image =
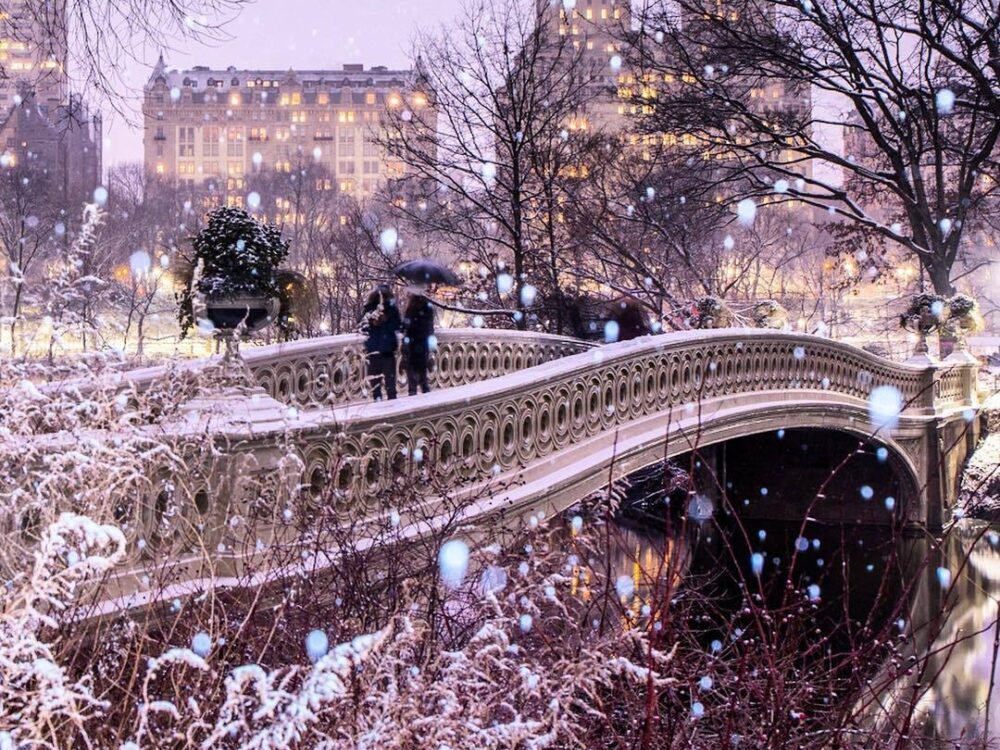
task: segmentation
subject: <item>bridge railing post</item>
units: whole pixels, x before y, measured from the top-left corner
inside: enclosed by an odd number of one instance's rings
[[[915,409],[927,414],[933,414],[940,399],[940,391],[941,387],[940,378],[940,374],[937,367],[932,364],[924,367],[921,377],[921,385],[918,399],[913,405]]]

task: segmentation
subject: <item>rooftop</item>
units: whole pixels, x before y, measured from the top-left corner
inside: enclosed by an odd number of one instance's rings
[[[150,77],[146,87],[154,86],[161,78],[167,87],[190,88],[198,90],[215,89],[239,89],[260,86],[298,85],[305,88],[334,87],[358,87],[401,86],[413,80],[415,70],[392,70],[384,66],[374,66],[366,70],[362,64],[345,64],[339,68],[304,70],[283,70],[239,69],[233,66],[223,69],[213,69],[206,66],[196,66],[187,70],[167,69],[161,56]]]

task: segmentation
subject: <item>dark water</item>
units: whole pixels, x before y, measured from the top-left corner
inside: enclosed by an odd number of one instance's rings
[[[907,650],[919,655],[922,671],[903,686],[919,681],[916,701],[921,734],[939,739],[982,737],[987,726],[990,737],[1000,741],[1000,684],[989,699],[991,677],[1000,682],[1000,667],[993,651],[1000,596],[1000,534],[976,521],[961,521],[939,537],[905,534],[887,524],[834,521],[800,522],[755,520],[752,513],[739,517],[743,492],[734,488],[759,484],[761,477],[731,469],[726,482],[736,502],[713,502],[700,495],[693,503],[687,492],[675,492],[668,506],[648,503],[649,487],[663,484],[662,475],[635,484],[615,525],[613,550],[616,575],[634,578],[638,590],[633,607],[638,612],[643,584],[649,585],[669,567],[687,581],[710,594],[722,611],[738,609],[745,585],[772,605],[780,600],[786,579],[818,601],[822,626],[836,630],[850,621],[854,638],[866,623],[876,632],[908,635]],[[872,503],[882,502],[888,492],[899,492],[891,476],[881,478],[871,468],[850,474],[828,500],[846,505],[857,500],[857,483],[875,488]],[[814,482],[810,470],[800,479],[789,464],[771,464],[780,468],[781,480],[773,485],[777,495]],[[832,643],[847,648],[847,630]],[[685,521],[686,512],[703,517],[699,522]]]

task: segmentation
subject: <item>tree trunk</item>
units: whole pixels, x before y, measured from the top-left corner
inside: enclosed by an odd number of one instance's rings
[[[926,264],[926,269],[935,293],[945,296],[951,296],[956,292],[950,280],[950,268],[941,263],[932,261]]]
[[[23,284],[23,270],[22,273],[22,282],[16,285],[12,307],[12,317],[10,325],[11,345],[11,355],[13,359],[17,354],[16,337],[17,325],[21,304]]]
[[[953,296],[955,290],[950,280],[950,269],[942,263],[927,263],[927,272],[935,293],[947,297]],[[955,349],[956,341],[954,336],[946,325],[940,329],[938,337],[939,345],[939,357],[943,359],[951,354]]]

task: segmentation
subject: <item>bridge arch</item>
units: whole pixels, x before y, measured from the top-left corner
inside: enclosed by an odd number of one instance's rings
[[[919,523],[925,514],[920,504],[922,488],[918,468],[902,445],[890,437],[873,437],[871,431],[859,427],[856,418],[848,413],[832,414],[827,410],[796,409],[793,421],[784,407],[755,415],[752,424],[743,424],[735,432],[730,424],[707,425],[696,441],[669,444],[669,438],[645,446],[639,453],[621,460],[631,459],[614,474],[627,472],[648,481],[648,470],[663,465],[665,455],[683,470],[694,470],[696,488],[718,501],[721,487],[738,515],[748,506],[754,519],[801,522],[808,506],[810,516],[820,521],[846,521]],[[867,483],[875,488],[879,500],[867,505],[859,490]],[[811,505],[817,491],[828,477],[823,500]],[[830,472],[818,478],[814,473],[818,463]],[[881,501],[889,495],[896,501],[889,511]],[[790,485],[784,472],[792,472],[800,484]],[[771,488],[768,497],[761,497],[755,492],[762,487]],[[885,450],[884,457],[878,457],[877,450]],[[701,469],[690,464],[696,458]],[[843,462],[841,472],[833,472]]]

